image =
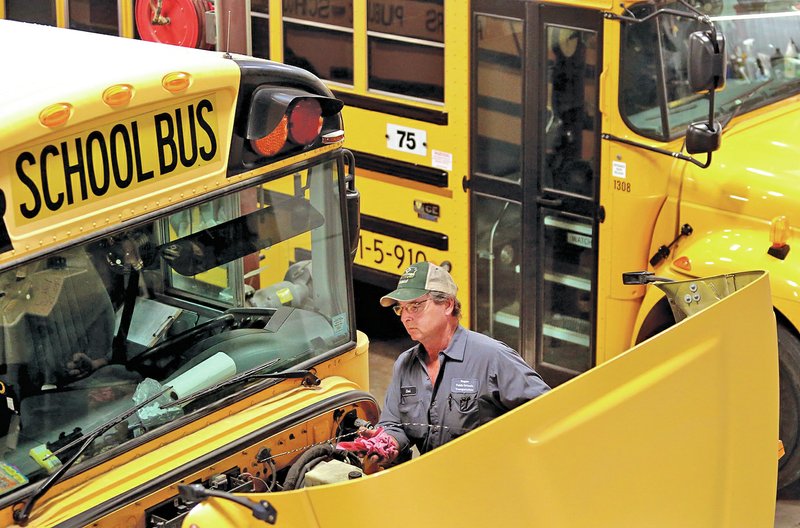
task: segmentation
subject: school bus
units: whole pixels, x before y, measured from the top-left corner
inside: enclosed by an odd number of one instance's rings
[[[654,290],[624,287],[618,279],[623,271],[648,268],[665,277],[686,278],[753,268],[771,271],[780,349],[782,434],[786,447],[779,478],[781,488],[800,479],[800,279],[790,250],[798,212],[792,177],[796,140],[793,131],[799,91],[796,31],[800,26],[800,14],[789,1],[717,0],[713,1],[483,0],[445,2],[441,0],[217,0],[204,34],[220,49],[235,50],[302,67],[318,75],[346,106],[342,115],[352,126],[347,141],[359,164],[363,214],[354,275],[359,293],[390,289],[408,264],[425,259],[449,266],[463,296],[465,320],[474,329],[495,336],[518,350],[554,386],[602,363],[673,323],[665,300]],[[716,92],[712,107],[722,128],[722,148],[711,156],[691,156],[684,146],[687,127],[710,113],[712,102],[688,89],[688,67],[696,56],[688,48],[688,35],[703,25],[702,15],[726,38],[727,84]],[[159,16],[182,5],[178,0],[162,0],[131,16],[134,5],[119,1],[117,13],[134,18],[141,37],[188,46],[181,30],[168,31]],[[198,10],[182,9],[191,22],[181,18],[180,27],[203,27]],[[68,23],[55,2],[56,25]]]
[[[776,328],[767,274],[757,271],[661,284],[683,320],[664,332],[502,416],[434,450],[385,471],[352,480],[327,469],[338,462],[324,459],[305,474],[305,485],[290,492],[246,493],[212,492],[192,483],[178,486],[182,495],[196,502],[183,522],[183,528],[257,527],[270,523],[277,527],[350,527],[364,519],[379,520],[382,526],[401,528],[414,521],[423,526],[604,527],[767,527],[775,524],[776,437],[778,426],[778,382]],[[420,481],[436,490],[437,500],[416,500],[411,514],[396,513],[399,501]],[[706,297],[700,306],[692,297],[697,291]],[[739,325],[727,324],[732,317],[746,321]]]
[[[2,58],[0,157],[0,369],[0,526],[177,526],[187,509],[176,488],[176,483],[201,483],[217,490],[264,490],[312,445],[353,434],[361,421],[375,422],[379,408],[368,390],[367,337],[355,330],[351,268],[358,226],[358,201],[352,156],[343,148],[342,105],[318,78],[301,69],[246,56],[164,45],[0,19],[0,46],[12,52]]]

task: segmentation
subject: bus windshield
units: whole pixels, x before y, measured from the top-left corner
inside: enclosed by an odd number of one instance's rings
[[[262,181],[91,240],[0,272],[0,368],[4,373],[4,391],[12,414],[4,415],[0,437],[0,494],[47,476],[76,452],[75,441],[163,390],[164,394],[95,440],[78,461],[83,463],[111,450],[119,452],[127,443],[171,430],[169,425],[214,408],[215,404],[255,383],[271,383],[244,377],[234,385],[224,382],[247,371],[265,374],[306,368],[320,361],[321,356],[354,341],[345,272],[347,253],[343,243],[343,212],[338,161],[330,158],[267,182]]]
[[[800,90],[800,51],[795,40],[800,34],[800,11],[793,9],[794,2],[744,2],[737,0],[721,0],[703,4],[715,25],[726,36],[727,80],[724,89],[718,92],[715,101],[718,118],[724,124],[734,116],[797,94]],[[660,140],[670,140],[682,135],[689,123],[703,120],[708,114],[708,105],[705,96],[693,94],[688,87],[688,34],[707,28],[692,19],[663,14],[641,23],[623,22],[620,92],[620,108],[624,118],[635,131],[647,137]],[[639,19],[651,13],[656,8],[649,3],[632,7],[630,13]],[[681,2],[658,3],[658,8],[689,11]]]

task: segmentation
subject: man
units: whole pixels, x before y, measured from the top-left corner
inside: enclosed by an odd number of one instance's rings
[[[542,394],[550,389],[538,374],[512,349],[505,344],[460,326],[461,304],[457,297],[457,288],[450,274],[443,268],[428,262],[421,262],[408,267],[399,280],[397,289],[381,298],[380,302],[383,307],[392,306],[410,335],[418,344],[401,354],[394,364],[393,373],[377,429],[362,432],[363,439],[375,443],[376,449],[366,449],[365,470],[369,473],[392,462],[414,445],[423,454]]]

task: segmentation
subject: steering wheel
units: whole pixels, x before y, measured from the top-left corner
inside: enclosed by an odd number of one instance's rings
[[[153,361],[168,353],[172,353],[174,347],[190,339],[206,334],[210,335],[219,331],[222,331],[233,326],[236,321],[235,315],[231,313],[224,313],[220,315],[169,338],[162,342],[146,350],[141,354],[137,355],[132,361],[142,364]]]

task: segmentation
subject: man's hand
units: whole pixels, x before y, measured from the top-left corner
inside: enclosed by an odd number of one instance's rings
[[[74,354],[71,359],[66,365],[69,375],[77,379],[79,379],[87,376],[97,369],[107,364],[106,359],[92,359],[85,353],[80,352]]]
[[[374,451],[366,453],[362,460],[362,466],[365,474],[372,474],[385,469],[394,462],[399,453],[399,445],[396,439],[389,434],[384,432],[381,428],[375,429],[359,428],[359,434],[361,438],[376,440],[385,444],[388,440],[388,445],[380,452]]]
[[[383,469],[394,461],[397,457],[399,453],[399,445],[396,439],[392,436],[384,431],[382,427],[374,429],[360,428],[358,432],[359,436],[352,442],[340,442],[336,447],[357,453],[363,454],[362,462],[362,466],[366,474],[371,474]]]

